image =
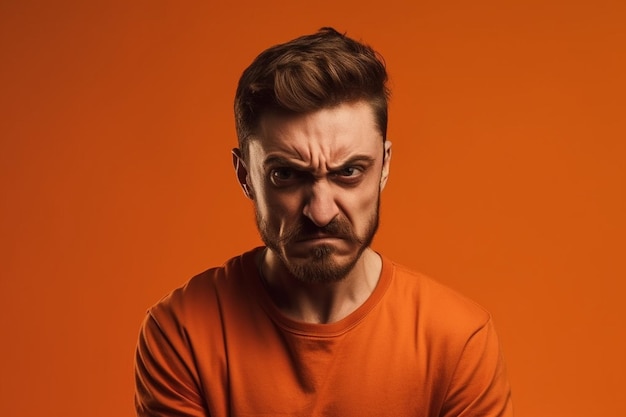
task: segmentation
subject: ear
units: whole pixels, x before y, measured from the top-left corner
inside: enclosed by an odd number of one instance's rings
[[[245,163],[241,151],[237,148],[232,149],[232,158],[233,164],[238,181],[244,193],[248,198],[253,199],[253,195],[252,190],[248,183],[249,175],[248,170]]]
[[[387,182],[389,174],[391,158],[392,154],[392,143],[387,140],[384,142],[384,146],[383,163],[380,184],[380,191],[383,190]]]

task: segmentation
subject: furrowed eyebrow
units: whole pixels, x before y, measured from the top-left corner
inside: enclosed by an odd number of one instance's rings
[[[264,167],[279,166],[285,166],[301,170],[310,170],[309,166],[299,163],[281,156],[270,156],[263,163]],[[361,163],[369,166],[375,164],[375,158],[368,155],[356,155],[336,166],[330,167],[329,170],[332,171],[339,170],[346,167]]]
[[[280,156],[269,156],[263,163],[264,167],[273,166],[286,166],[300,168],[300,169],[305,167],[304,166],[293,162],[294,161]]]
[[[357,155],[355,156],[350,158],[338,166],[331,169],[333,170],[342,169],[342,168],[358,164],[373,165],[375,162],[375,158],[372,157],[367,155]]]

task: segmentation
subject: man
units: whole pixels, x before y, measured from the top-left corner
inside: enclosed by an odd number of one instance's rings
[[[388,179],[392,144],[386,140],[388,91],[386,69],[374,50],[327,27],[315,33],[266,50],[243,73],[236,93],[235,110],[239,147],[232,152],[235,172],[245,195],[254,203],[259,232],[265,245],[198,275],[150,309],[141,329],[136,358],[136,409],[141,416],[511,416],[510,392],[490,315],[480,307],[438,283],[395,264],[369,247],[378,225],[379,197]]]

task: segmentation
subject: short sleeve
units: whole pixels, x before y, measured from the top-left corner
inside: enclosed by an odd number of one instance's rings
[[[443,417],[509,417],[513,416],[510,388],[497,336],[491,318],[486,324],[476,331],[468,340],[459,359],[448,389],[443,409],[441,415]]]
[[[191,355],[186,353],[184,335],[171,323],[159,323],[152,314],[148,313],[141,327],[136,350],[135,363],[135,404],[137,417],[165,417],[169,416],[186,417],[208,417],[198,386],[197,379],[194,374]]]

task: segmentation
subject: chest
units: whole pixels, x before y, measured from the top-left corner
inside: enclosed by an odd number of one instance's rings
[[[229,403],[224,405],[231,416],[345,416],[349,415],[370,416],[430,416],[432,410],[438,409],[439,372],[429,364],[428,351],[420,345],[419,338],[409,327],[403,328],[399,323],[382,325],[378,321],[376,326],[363,325],[343,334],[332,337],[317,337],[293,334],[274,327],[251,331],[231,337],[226,350],[227,370],[219,383],[228,385]]]

